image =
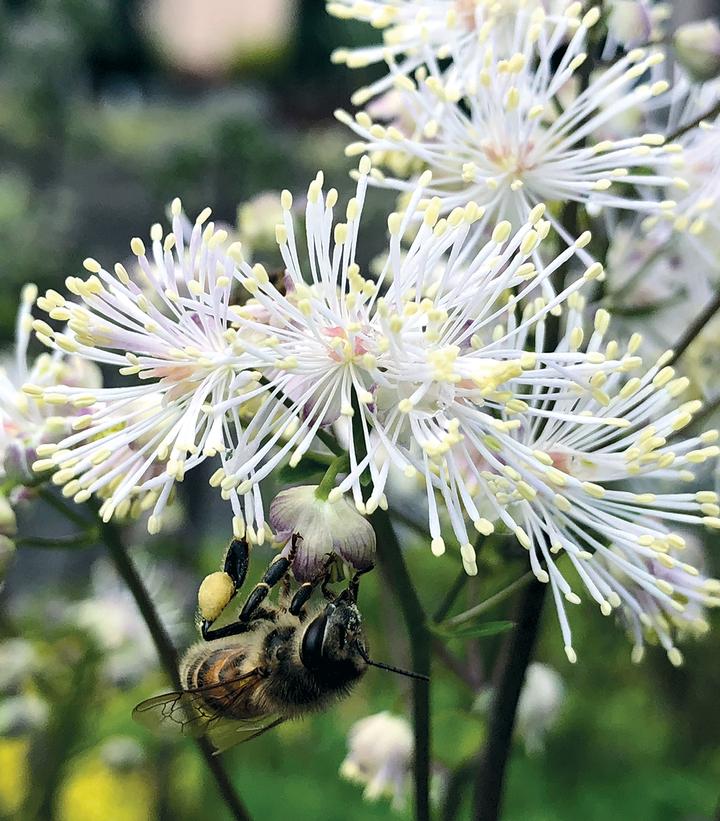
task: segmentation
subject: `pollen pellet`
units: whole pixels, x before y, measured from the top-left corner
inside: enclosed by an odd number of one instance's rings
[[[203,619],[210,621],[217,619],[229,602],[235,591],[232,579],[225,571],[217,571],[205,577],[198,590],[198,608]]]

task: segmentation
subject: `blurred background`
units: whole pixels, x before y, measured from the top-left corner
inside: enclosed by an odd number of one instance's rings
[[[332,49],[371,42],[372,29],[327,17],[322,0],[5,0],[0,5],[0,334],[4,348],[11,345],[19,292],[25,281],[59,289],[89,255],[108,264],[127,257],[129,237],[146,235],[177,195],[191,216],[211,204],[216,219],[236,226],[263,258],[262,194],[288,188],[299,195],[320,167],[342,197],[353,188],[343,150],[348,136],[332,115],[368,77],[330,64]],[[129,719],[133,704],[167,686],[140,617],[99,546],[69,551],[20,548],[0,594],[0,818],[24,821],[190,821],[226,818],[194,746],[152,739]],[[565,696],[541,751],[517,743],[508,782],[507,821],[689,821],[713,818],[720,790],[719,631],[685,647],[686,667],[674,670],[660,651],[633,667],[622,631],[589,606],[574,612],[580,663],[567,665],[550,611],[538,657],[561,672]],[[406,682],[374,670],[349,699],[327,714],[291,725],[224,756],[226,765],[256,819],[387,819],[398,816],[387,801],[363,803],[362,790],[337,776],[352,722],[383,709],[407,716]],[[195,470],[183,486],[175,526],[149,543],[141,526],[132,532],[134,556],[180,649],[194,640],[194,601],[198,582],[219,565],[229,533],[227,512],[207,485],[208,471]],[[500,639],[449,647],[462,663],[461,676],[438,665],[434,677],[434,754],[438,793],[447,788],[448,774],[475,756],[485,734],[481,709],[468,713],[482,691]],[[408,665],[403,629],[382,577],[375,573],[364,587],[364,609],[375,657]],[[428,612],[437,607],[461,566],[450,556],[439,564],[411,527],[403,533],[412,574],[427,584],[419,590]],[[37,499],[20,510],[19,533],[61,535],[68,527]],[[363,253],[367,263],[382,246],[387,199],[370,194]],[[484,555],[486,576],[504,559],[509,580],[523,572],[523,555]],[[458,606],[475,604],[486,591],[482,581],[468,585]],[[697,18],[700,7],[682,3],[681,14]],[[254,575],[272,555],[261,548]],[[251,213],[240,206],[259,197]],[[471,817],[462,804],[457,818]],[[711,575],[720,572],[715,555]]]

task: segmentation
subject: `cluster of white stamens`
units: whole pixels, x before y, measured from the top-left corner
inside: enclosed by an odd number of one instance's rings
[[[219,456],[221,465],[210,480],[232,504],[234,534],[262,542],[268,534],[259,484],[283,462],[296,466],[305,454],[320,452],[322,431],[331,427],[348,442],[349,466],[328,499],[330,503],[349,490],[360,513],[387,505],[386,486],[391,467],[422,481],[427,498],[432,552],[443,554],[442,521],[446,513],[467,573],[478,573],[467,521],[481,534],[508,527],[528,551],[533,573],[553,589],[569,659],[575,659],[564,603],[580,600],[557,565],[564,555],[604,614],[632,597],[619,580],[621,573],[663,606],[680,608],[669,583],[646,570],[649,560],[692,578],[692,569],[670,553],[681,548],[681,538],[667,529],[669,520],[720,527],[720,510],[714,493],[635,493],[615,484],[631,478],[692,481],[692,467],[718,454],[715,431],[675,442],[675,434],[689,424],[700,403],[673,404],[687,384],[662,360],[643,376],[630,375],[640,366],[637,337],[624,350],[614,341],[604,342],[610,316],[600,310],[588,339],[582,329],[580,287],[603,276],[601,264],[580,265],[590,234],[565,242],[559,255],[537,254],[552,228],[543,204],[532,206],[516,229],[507,221],[497,222],[484,246],[476,243],[475,227],[487,217],[485,209],[472,200],[442,216],[443,201],[425,196],[432,174],[427,170],[401,210],[388,217],[389,244],[378,276],[364,276],[356,260],[360,221],[372,164],[364,156],[357,171],[357,191],[337,221],[337,191],[324,191],[322,173],[309,185],[304,225],[308,259],[299,257],[291,193],[283,192],[276,240],[286,268],[282,285],[260,264],[247,263],[238,244],[227,247],[227,236],[201,214],[188,237],[183,234],[179,201],[173,205],[173,232],[164,238],[158,225],[152,228],[152,255],[137,238],[130,244],[139,262],[135,279],[119,264],[112,275],[93,260],[86,260],[88,279],[68,278],[74,302],[50,291],[37,302],[53,321],[67,324],[61,332],[39,319],[32,324],[40,340],[52,348],[118,368],[123,385],[98,389],[27,384],[24,392],[40,404],[66,403],[83,410],[66,438],[39,447],[36,470],[53,470],[53,480],[78,502],[100,495],[103,518],[151,509],[149,529],[155,532],[174,484],[203,459]],[[554,350],[545,350],[548,322],[564,317],[564,329]],[[558,271],[570,283],[548,297],[548,280]],[[716,603],[708,581],[698,594],[705,605]],[[692,583],[676,586],[685,596]]]
[[[433,170],[433,183],[427,193],[441,198],[443,214],[472,199],[485,208],[485,218],[477,224],[478,233],[502,218],[524,221],[536,203],[576,201],[597,208],[633,210],[643,214],[671,214],[676,203],[671,199],[657,200],[656,190],[674,185],[677,192],[687,189],[687,182],[678,175],[677,163],[681,145],[666,143],[662,134],[646,133],[615,139],[602,138],[608,123],[669,89],[666,80],[643,81],[663,58],[662,53],[635,49],[590,80],[587,89],[580,88],[589,29],[598,21],[598,9],[591,9],[575,27],[569,18],[561,18],[548,33],[538,32],[522,41],[518,50],[499,59],[490,48],[472,79],[458,84],[455,71],[442,71],[432,59],[398,84],[397,108],[403,112],[403,127],[373,121],[371,108],[352,116],[341,110],[336,115],[361,138],[347,147],[348,154],[369,153],[374,163],[385,167],[372,173],[375,184],[401,191],[413,190],[415,174],[425,168]],[[553,65],[555,49],[566,40],[558,66]],[[555,228],[567,243],[572,240],[551,216]]]
[[[45,404],[67,403],[86,412],[72,422],[74,432],[57,443],[40,446],[35,470],[54,470],[53,481],[64,486],[63,492],[80,503],[94,494],[105,497],[101,513],[107,521],[113,514],[152,509],[148,528],[155,532],[175,481],[182,479],[187,469],[227,449],[226,417],[215,410],[230,396],[253,396],[259,391],[257,366],[268,361],[261,344],[257,345],[250,334],[243,339],[234,326],[240,320],[231,299],[237,248],[227,247],[227,233],[208,222],[209,209],[200,214],[189,236],[184,235],[180,201],[173,202],[173,231],[163,238],[161,226],[152,226],[152,253],[148,256],[143,242],[136,237],[131,243],[139,272],[133,279],[121,263],[110,274],[93,258],[84,261],[89,278],[69,277],[65,284],[75,299],[71,301],[52,290],[37,301],[53,320],[68,324],[59,332],[41,319],[32,323],[38,337],[46,346],[117,368],[124,384],[92,390],[61,385],[46,388],[29,382],[24,392]]]
[[[506,58],[522,42],[535,40],[553,26],[561,23],[567,32],[573,32],[580,24],[583,5],[579,2],[556,3],[557,9],[548,13],[542,0],[417,0],[410,2],[391,0],[331,0],[327,6],[328,13],[341,19],[353,19],[366,22],[383,32],[383,45],[352,49],[338,49],[331,55],[334,62],[344,64],[351,68],[361,68],[375,63],[387,62],[389,73],[366,88],[358,89],[352,97],[353,104],[362,105],[372,97],[394,87],[413,87],[408,78],[424,63],[439,60],[452,60],[449,72],[455,84],[463,86],[477,76],[487,53]]]

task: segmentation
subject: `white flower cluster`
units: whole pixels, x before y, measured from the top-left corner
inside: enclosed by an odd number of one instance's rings
[[[536,577],[551,586],[569,660],[576,660],[566,608],[586,594],[606,615],[621,610],[643,635],[659,637],[675,664],[681,657],[659,615],[720,604],[720,585],[683,558],[684,538],[673,528],[698,523],[720,529],[718,495],[697,489],[695,468],[718,455],[717,431],[684,435],[701,403],[680,400],[689,380],[673,371],[669,350],[643,368],[638,334],[615,340],[605,308],[588,311],[585,291],[602,285],[606,274],[584,223],[628,211],[645,217],[646,229],[687,227],[693,235],[710,220],[712,196],[701,187],[719,184],[715,154],[704,142],[715,127],[694,130],[677,143],[649,130],[622,134],[619,122],[670,88],[655,72],[664,55],[636,47],[588,72],[599,9],[539,2],[346,0],[329,4],[331,14],[365,20],[385,32],[384,46],[335,55],[355,67],[385,59],[390,73],[356,97],[360,103],[385,92],[382,125],[368,111],[339,115],[362,139],[348,150],[360,154],[355,194],[338,214],[338,191],[325,189],[322,172],[309,185],[302,223],[286,190],[276,210],[275,237],[285,271],[273,277],[203,211],[189,230],[178,199],[173,203],[171,232],[152,226],[150,250],[138,237],[130,243],[138,264],[107,269],[94,259],[84,261],[88,276],[67,278],[68,298],[51,290],[37,301],[49,319],[31,322],[39,339],[56,353],[104,365],[116,372],[108,387],[28,376],[23,395],[42,409],[60,404],[74,413],[62,435],[38,444],[35,465],[78,502],[99,496],[103,518],[149,511],[148,530],[157,532],[175,484],[206,458],[220,461],[210,481],[232,505],[234,535],[261,543],[270,535],[260,485],[282,465],[297,466],[305,456],[329,463],[328,434],[347,444],[347,458],[329,494],[308,487],[286,492],[270,519],[275,531],[312,533],[360,571],[372,565],[373,538],[335,545],[329,527],[345,514],[336,505],[344,493],[362,515],[387,506],[390,473],[417,479],[426,500],[431,550],[440,556],[451,533],[468,574],[478,573],[473,534],[514,533]],[[363,271],[361,217],[369,183],[403,192],[387,221],[388,240],[378,272]],[[300,544],[295,569],[307,578],[315,571],[325,550]],[[703,185],[680,173],[683,144]],[[569,202],[584,217],[569,224],[561,217]]]

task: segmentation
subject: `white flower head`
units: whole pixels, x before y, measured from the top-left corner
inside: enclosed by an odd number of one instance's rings
[[[676,556],[686,542],[673,528],[700,523],[720,529],[718,495],[708,491],[668,492],[667,485],[695,481],[694,467],[720,454],[715,430],[683,439],[680,431],[689,425],[702,403],[695,401],[678,404],[677,397],[688,387],[689,379],[676,377],[667,352],[647,372],[630,376],[642,363],[634,354],[641,341],[636,335],[624,353],[615,341],[602,342],[610,320],[607,312],[599,310],[586,346],[587,360],[603,361],[609,368],[590,375],[583,390],[554,387],[528,398],[529,410],[518,427],[495,434],[495,455],[483,475],[495,501],[496,514],[527,550],[532,571],[539,580],[550,585],[560,621],[566,653],[572,663],[576,660],[565,603],[580,604],[580,598],[557,561],[564,556],[587,594],[607,616],[625,601],[629,588],[599,562],[603,560],[663,607],[684,614],[688,602],[697,601],[708,607],[720,604],[717,580],[699,580],[698,568]],[[572,358],[585,337],[580,323],[584,300],[575,298],[556,351]],[[655,567],[674,570],[672,583]]]
[[[565,686],[559,673],[550,666],[537,662],[532,662],[528,666],[518,704],[516,718],[516,728],[525,745],[526,750],[529,754],[542,752],[544,748],[544,737],[556,723],[565,699]]]
[[[523,222],[536,204],[573,201],[595,208],[630,210],[648,215],[672,212],[674,201],[657,199],[657,186],[669,186],[678,179],[674,162],[682,148],[674,143],[666,145],[661,133],[633,134],[616,139],[597,138],[607,123],[669,89],[666,80],[643,81],[663,58],[662,53],[635,49],[594,78],[583,92],[577,90],[579,72],[587,57],[585,50],[588,30],[598,19],[597,9],[587,13],[570,39],[557,66],[552,63],[554,51],[567,31],[567,22],[558,22],[552,33],[536,41],[526,41],[511,57],[486,61],[473,84],[461,87],[435,69],[417,71],[412,87],[399,90],[416,126],[411,135],[373,121],[366,110],[352,116],[340,110],[336,115],[361,138],[347,147],[348,154],[369,152],[375,163],[386,167],[375,171],[372,180],[380,186],[402,191],[413,190],[417,172],[429,167],[434,175],[427,195],[440,197],[444,214],[472,199],[487,210],[476,228],[477,232],[502,218]],[[570,240],[552,215],[548,217],[566,242]],[[563,91],[563,108],[558,107],[557,96]]]
[[[365,786],[363,797],[367,800],[373,801],[385,795],[391,796],[394,808],[401,809],[405,805],[414,746],[412,730],[407,720],[402,717],[383,711],[360,720],[352,726],[348,735],[348,754],[340,768],[340,773],[343,778]]]
[[[618,46],[630,49],[658,42],[665,36],[665,24],[672,14],[672,4],[650,0],[606,0],[608,35],[603,53],[603,59],[609,59],[614,55]]]
[[[666,652],[670,661],[676,666],[682,664],[683,658],[675,643],[687,637],[701,637],[711,629],[707,619],[706,606],[716,604],[720,588],[720,583],[706,576],[706,560],[702,544],[695,534],[687,531],[680,537],[683,542],[669,548],[668,553],[654,558],[644,557],[641,566],[650,576],[673,588],[670,599],[655,596],[605,557],[596,557],[591,561],[599,567],[600,575],[620,580],[619,592],[621,597],[620,620],[626,627],[633,644],[631,658],[638,664],[644,657],[646,643],[659,644]],[[612,546],[624,559],[628,559],[627,549]],[[693,568],[689,575],[687,568]]]
[[[233,502],[236,518],[260,517],[262,508],[246,495],[288,455],[295,466],[327,425],[352,426],[355,434],[349,437],[349,471],[329,497],[331,501],[350,490],[359,512],[370,512],[385,502],[384,489],[390,467],[427,476],[427,495],[434,500],[437,472],[456,469],[443,456],[451,442],[466,436],[469,448],[503,423],[495,414],[512,395],[501,388],[511,378],[529,384],[544,380],[544,357],[525,353],[525,337],[541,317],[558,310],[571,293],[603,272],[596,263],[557,296],[537,302],[554,271],[570,264],[591,238],[585,233],[553,260],[536,268],[533,255],[550,230],[542,204],[532,209],[526,221],[515,230],[506,220],[496,225],[488,242],[478,249],[469,238],[484,210],[471,201],[440,219],[441,202],[435,198],[425,205],[419,228],[405,246],[424,188],[415,189],[403,211],[389,215],[390,243],[383,268],[375,279],[364,278],[355,259],[362,206],[371,165],[364,158],[359,167],[357,192],[345,210],[346,221],[334,222],[335,189],[323,194],[320,174],[308,191],[305,227],[310,259],[301,261],[296,247],[291,195],[284,193],[284,221],[276,230],[287,272],[284,290],[278,289],[262,266],[240,263],[244,286],[253,296],[246,304],[248,330],[254,326],[252,316],[261,313],[277,358],[275,372],[267,372],[271,394],[286,398],[283,405],[261,406],[245,427],[214,479]],[[452,487],[445,500],[456,514],[452,523],[462,544],[469,542],[462,518],[466,510],[474,522],[482,518],[465,488]],[[435,501],[430,514],[434,551],[443,552]],[[367,470],[372,488],[365,504],[360,479]],[[381,448],[389,458],[376,458]]]
[[[352,97],[353,104],[362,105],[372,97],[395,87],[406,88],[413,73],[423,64],[451,60],[447,74],[456,84],[463,85],[473,82],[489,53],[501,58],[508,57],[526,40],[537,38],[544,29],[561,22],[568,33],[580,26],[581,3],[561,0],[557,2],[542,0],[417,0],[413,2],[398,2],[394,0],[374,0],[367,2],[352,0],[335,0],[326,6],[329,13],[341,19],[354,19],[367,22],[384,33],[382,45],[353,49],[338,48],[332,55],[333,61],[355,69],[385,61],[388,65],[388,73],[368,87],[359,89]]]
[[[136,682],[157,664],[157,652],[152,638],[132,595],[110,565],[101,559],[93,565],[91,575],[91,596],[68,607],[68,618],[92,635],[103,651],[105,674],[113,683],[122,684]],[[162,573],[143,558],[138,564],[144,581],[158,610],[161,621],[170,635],[176,637],[180,634],[182,621],[176,600]]]
[[[655,228],[653,233],[669,242],[689,245],[699,256],[700,268],[708,271],[712,279],[716,279],[720,270],[718,255],[720,248],[720,218],[718,214],[717,204],[720,199],[720,116],[712,121],[705,121],[681,137],[679,141],[683,146],[684,163],[677,170],[678,178],[670,190],[677,202],[674,216],[650,217],[644,224],[644,228]],[[696,114],[703,114],[708,109],[704,108]],[[673,235],[671,229],[681,233]],[[697,111],[698,105],[691,107]]]
[[[27,353],[33,322],[31,310],[37,296],[37,286],[28,283],[23,289],[17,318],[14,356],[0,370],[0,419],[2,426],[0,433],[0,474],[22,481],[33,480],[31,466],[37,455],[37,447],[57,441],[70,432],[72,423],[86,412],[67,403],[50,404],[39,401],[37,396],[28,396],[22,388],[28,382],[50,390],[58,384],[75,385],[79,388],[95,389],[101,385],[102,379],[98,367],[77,357],[60,352],[54,355],[41,354],[29,365]]]
[[[271,248],[275,245],[275,227],[282,219],[282,210],[278,192],[262,192],[238,207],[238,233],[246,255],[255,251]]]
[[[47,323],[35,323],[36,335],[49,347],[117,368],[122,379],[118,387],[91,390],[64,385],[48,388],[30,383],[25,392],[49,404],[61,401],[86,412],[72,424],[75,431],[56,444],[42,447],[36,469],[58,469],[52,480],[65,486],[64,493],[82,502],[93,493],[105,498],[101,511],[104,520],[126,513],[134,499],[152,512],[147,527],[155,533],[175,482],[200,462],[226,450],[228,435],[225,414],[216,411],[230,396],[250,399],[265,390],[257,384],[260,375],[254,368],[272,357],[252,335],[238,331],[240,319],[231,295],[238,247],[226,248],[227,232],[208,221],[209,208],[200,214],[187,238],[179,199],[173,202],[173,231],[164,237],[160,225],[153,226],[150,257],[141,239],[133,239],[130,246],[139,261],[135,280],[120,263],[111,274],[92,258],[84,262],[90,278],[69,277],[65,284],[79,302],[70,302],[51,291],[39,302],[52,319],[68,323],[65,332],[54,331]]]
[[[610,245],[607,255],[606,301],[611,310],[614,330],[621,338],[627,338],[637,331],[642,332],[641,356],[656,359],[678,339],[711,300],[714,292],[713,275],[694,242],[684,241],[690,238],[688,234],[660,231],[643,232],[639,225],[621,223],[612,227]],[[715,366],[719,325],[711,320],[698,336],[684,356],[683,372],[691,378],[694,388],[713,392],[717,387],[709,376]]]
[[[376,540],[373,528],[348,499],[344,497],[330,501],[319,496],[317,486],[300,486],[281,491],[271,503],[269,518],[277,540],[287,544],[284,554],[289,555],[293,535],[301,537],[296,543],[292,567],[295,577],[300,581],[311,581],[320,574],[329,557],[337,556],[357,571],[366,571],[374,567]]]

